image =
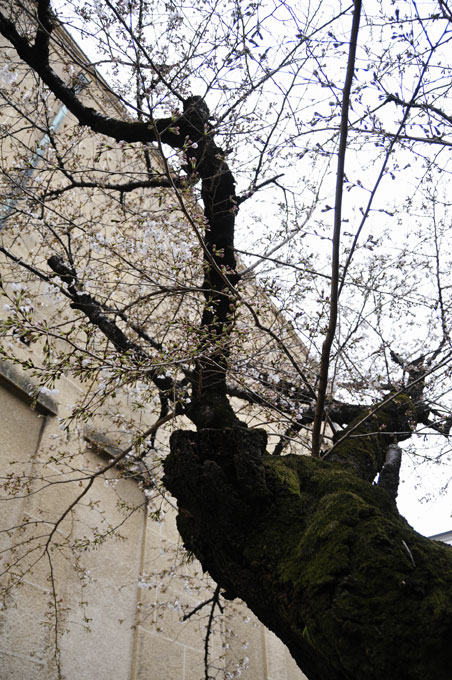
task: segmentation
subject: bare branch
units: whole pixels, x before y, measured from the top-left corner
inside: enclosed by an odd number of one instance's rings
[[[113,344],[116,349],[122,353],[130,352],[136,355],[137,359],[144,360],[152,366],[152,359],[141,347],[128,338],[115,322],[111,321],[107,315],[110,311],[89,294],[81,292],[76,288],[76,275],[73,269],[67,266],[59,255],[53,255],[48,260],[49,266],[61,279],[67,286],[67,291],[72,301],[71,307],[80,310]],[[146,373],[159,389],[171,394],[175,387],[172,379],[166,376],[161,376],[159,371],[151,370]],[[154,345],[156,344],[141,331],[141,335]]]
[[[258,191],[266,186],[270,184],[277,184],[277,180],[282,177],[285,173],[281,173],[255,186],[248,192],[241,196],[237,197],[236,202],[238,206],[253,196]]]
[[[420,109],[424,111],[428,111],[434,113],[447,122],[452,124],[452,116],[447,114],[436,106],[426,103],[418,103],[415,101],[406,102],[399,97],[393,94],[389,94],[386,99],[387,102],[393,102],[397,105],[412,109]]]
[[[330,309],[328,329],[323,343],[319,373],[318,392],[315,417],[312,436],[312,455],[317,458],[320,454],[321,440],[320,432],[324,413],[325,397],[328,385],[328,377],[331,347],[335,336],[338,307],[339,283],[340,242],[342,219],[342,208],[343,188],[345,173],[345,156],[347,147],[348,125],[351,88],[355,72],[355,61],[361,11],[361,0],[355,0],[346,77],[343,92],[343,97],[341,114],[340,137],[338,153],[338,164],[337,168],[332,261],[332,270],[330,294]]]
[[[183,185],[179,177],[169,180],[162,176],[157,176],[153,179],[120,183],[108,183],[71,180],[71,184],[56,189],[52,189],[45,193],[47,197],[57,197],[71,190],[79,188],[100,188],[104,190],[108,190],[117,191],[122,194],[131,192],[138,189],[157,188],[172,188],[174,185],[179,186]]]

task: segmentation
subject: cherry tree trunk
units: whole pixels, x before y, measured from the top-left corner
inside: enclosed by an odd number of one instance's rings
[[[274,631],[287,646],[309,680],[446,680],[452,676],[452,548],[418,535],[398,513],[388,492],[357,474],[356,458],[367,455],[361,439],[359,452],[353,451],[352,439],[344,443],[334,463],[301,455],[273,456],[266,454],[266,432],[237,427],[223,430],[177,431],[172,435],[171,452],[165,463],[165,484],[179,502],[178,526],[186,547],[193,552],[229,598],[240,597],[267,627]],[[370,458],[375,460],[384,437],[374,436],[366,444]]]

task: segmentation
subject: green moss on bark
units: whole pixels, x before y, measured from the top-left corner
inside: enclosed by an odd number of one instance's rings
[[[449,595],[452,590],[452,550],[417,535],[395,511],[387,492],[360,479],[338,464],[300,456],[273,457],[263,454],[264,441],[256,432],[177,433],[172,442],[172,453],[166,464],[166,484],[178,499],[180,511],[178,523],[184,541],[218,582],[232,595],[239,595],[268,627],[284,641],[310,680],[435,680],[448,678],[452,664],[452,607]],[[243,485],[243,457],[249,446],[254,452],[247,486]],[[255,454],[261,450],[260,466]],[[256,492],[250,490],[254,478]]]

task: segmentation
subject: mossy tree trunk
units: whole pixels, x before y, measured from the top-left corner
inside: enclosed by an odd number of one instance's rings
[[[444,680],[452,674],[452,548],[419,536],[398,513],[393,499],[384,489],[372,483],[373,470],[381,468],[388,443],[386,428],[396,430],[410,416],[408,399],[398,399],[361,426],[354,430],[359,436],[344,440],[335,450],[335,461],[318,460],[307,456],[271,456],[266,453],[266,432],[236,428],[225,430],[177,431],[172,436],[171,453],[165,464],[165,483],[179,503],[178,527],[186,545],[230,598],[240,596],[266,626],[284,641],[309,680]],[[379,415],[380,435],[373,427]]]

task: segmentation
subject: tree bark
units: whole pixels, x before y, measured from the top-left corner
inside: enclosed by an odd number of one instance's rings
[[[179,502],[178,528],[186,545],[230,598],[241,597],[265,625],[285,643],[309,680],[437,680],[450,677],[452,662],[452,604],[450,596],[452,585],[452,549],[417,534],[396,511],[392,496],[363,477],[369,476],[369,461],[379,461],[390,440],[384,433],[346,440],[336,452],[338,463],[299,455],[276,457],[265,454],[266,434],[261,430],[233,428],[224,430],[207,429],[196,432],[178,431],[172,435],[171,452],[165,463],[165,484]],[[393,416],[399,424],[403,409],[393,404]],[[352,442],[360,441],[359,456]],[[368,463],[356,466],[357,456]],[[385,418],[391,419],[389,406]]]

